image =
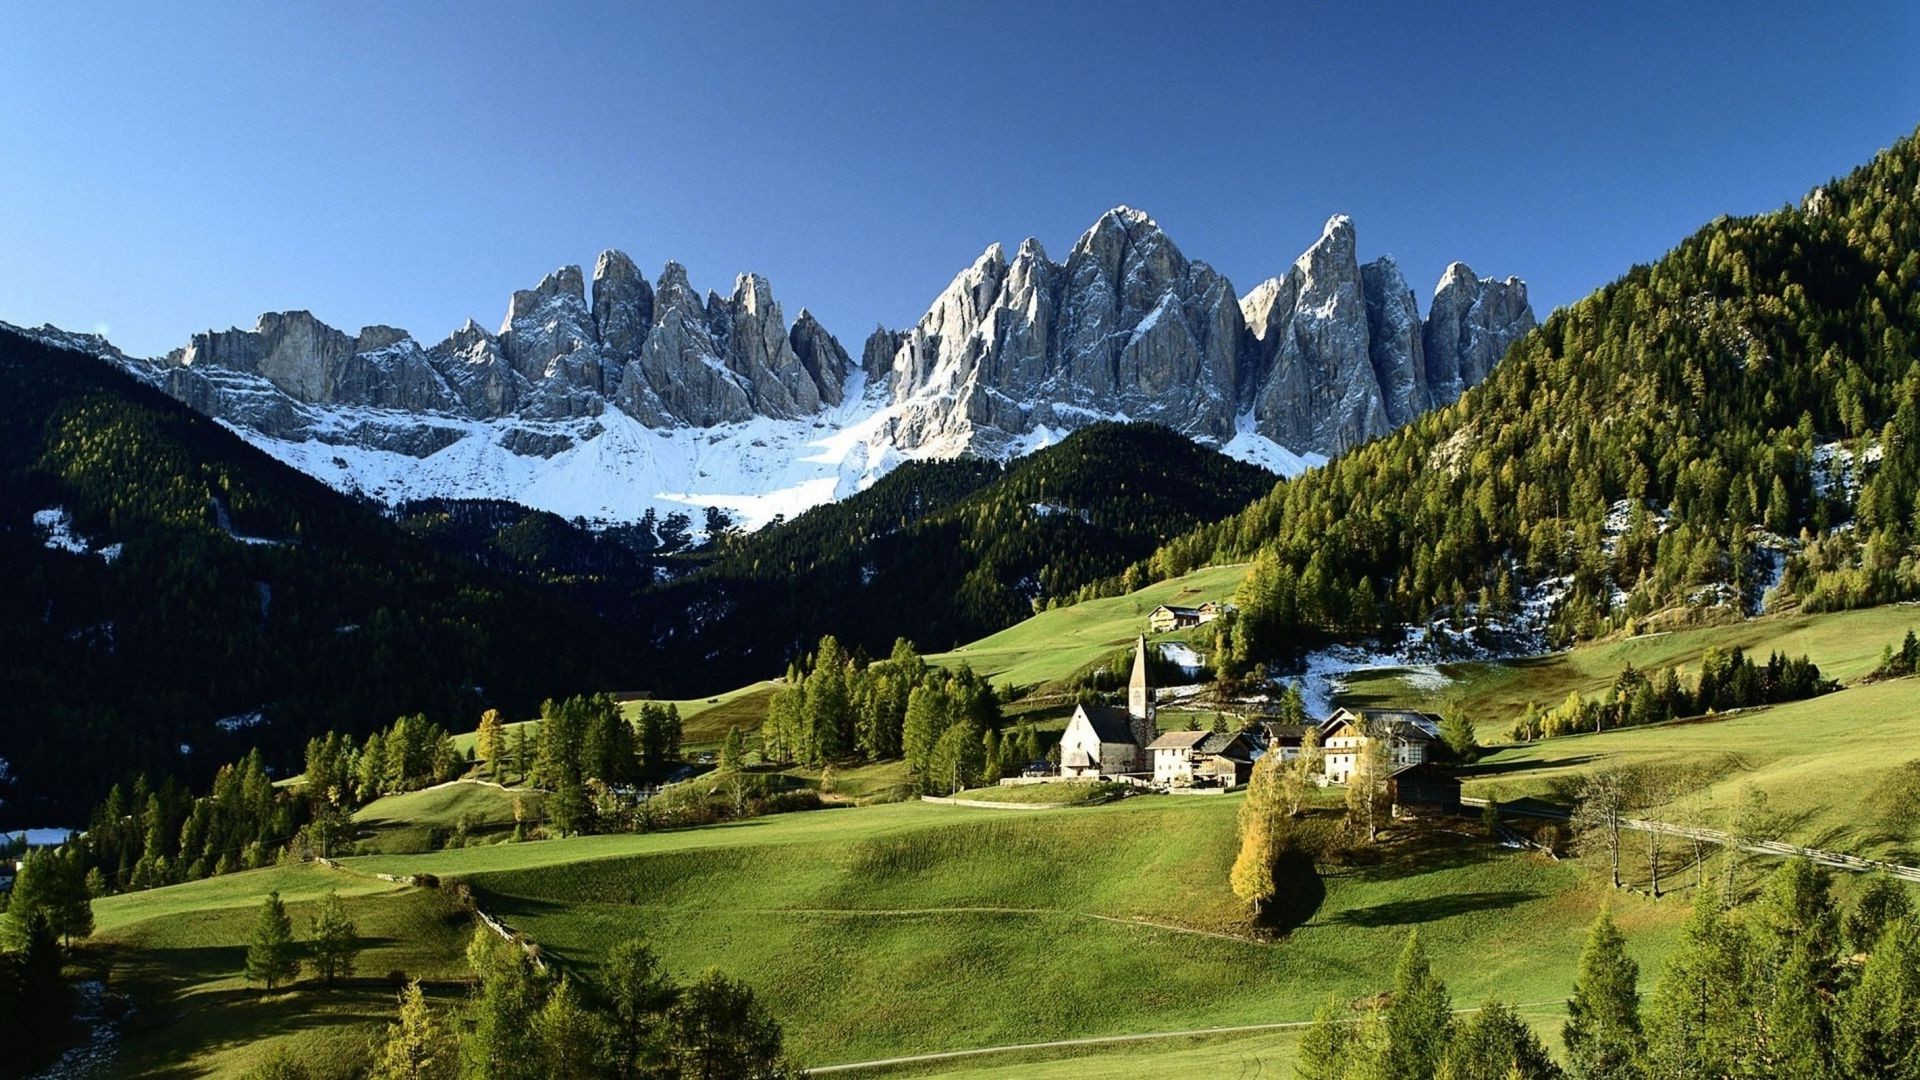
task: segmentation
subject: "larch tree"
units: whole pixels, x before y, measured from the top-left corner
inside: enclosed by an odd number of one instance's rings
[[[476,756],[487,763],[488,776],[496,781],[501,778],[506,750],[505,729],[500,715],[497,709],[487,709],[481,716],[476,735]]]
[[[1259,918],[1276,894],[1275,867],[1281,853],[1285,830],[1286,796],[1282,786],[1282,765],[1279,753],[1267,753],[1255,764],[1245,798],[1238,811],[1239,850],[1230,872],[1230,885],[1235,895],[1246,904],[1255,919]]]
[[[448,1037],[426,1000],[419,981],[414,979],[401,993],[399,1017],[389,1028],[375,1055],[375,1060],[369,1075],[373,1080],[438,1080],[452,1075],[453,1058],[449,1052]]]
[[[1561,1030],[1568,1057],[1568,1073],[1576,1080],[1634,1080],[1642,1075],[1641,1062],[1646,1047],[1639,1013],[1638,966],[1625,952],[1625,939],[1604,909],[1590,930],[1579,960],[1573,994],[1568,1004],[1569,1018]]]

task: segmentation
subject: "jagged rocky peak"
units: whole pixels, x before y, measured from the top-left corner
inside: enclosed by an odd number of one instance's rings
[[[653,323],[654,292],[646,278],[624,252],[610,249],[601,253],[596,263],[593,278],[592,314],[599,340],[608,351],[623,358],[636,356]]]
[[[820,401],[826,405],[837,406],[843,403],[845,384],[853,366],[850,356],[840,344],[815,318],[809,311],[803,308],[793,322],[788,336],[792,350],[816,386]]]
[[[1434,405],[1446,404],[1484,379],[1512,343],[1536,326],[1525,283],[1514,276],[1501,280],[1478,277],[1465,263],[1455,262],[1449,265],[1436,286],[1424,330],[1424,347]]]

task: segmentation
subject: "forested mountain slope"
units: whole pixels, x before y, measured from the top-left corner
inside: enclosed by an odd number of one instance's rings
[[[723,542],[708,566],[653,591],[649,599],[660,648],[698,664],[705,689],[778,673],[789,658],[827,632],[880,656],[902,635],[929,649],[945,648],[1018,622],[1039,605],[1071,598],[1087,584],[1118,574],[1169,538],[1232,513],[1271,488],[1275,475],[1206,448],[1166,428],[1147,424],[1099,424],[1080,430],[1058,444],[1004,465],[973,459],[905,465],[865,492],[773,527]]]
[[[1283,485],[1239,514],[1165,544],[1148,565],[1160,577],[1207,562],[1258,558],[1243,598],[1252,650],[1281,650],[1298,641],[1451,615],[1499,615],[1521,603],[1530,585],[1561,597],[1555,628],[1561,636],[1593,634],[1673,605],[1750,611],[1783,569],[1771,602],[1831,609],[1920,594],[1913,498],[1920,475],[1920,145],[1909,136],[1848,177],[1812,191],[1800,205],[1753,217],[1716,219],[1665,256],[1551,316],[1460,401]]]
[[[310,732],[327,728],[362,731],[416,710],[467,727],[485,703],[524,713],[550,694],[644,682],[646,654],[617,629],[518,582],[434,552],[378,514],[251,448],[219,424],[91,357],[0,331],[0,560],[7,581],[0,591],[0,729],[0,825],[71,824],[113,782],[133,770],[200,776],[257,744],[274,759],[296,752]]]

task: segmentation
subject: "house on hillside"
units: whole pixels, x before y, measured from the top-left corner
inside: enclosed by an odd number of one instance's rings
[[[1343,708],[1338,710],[1321,725],[1325,755],[1325,774],[1329,782],[1345,783],[1356,768],[1360,751],[1373,741],[1383,742],[1386,748],[1386,765],[1390,769],[1425,763],[1433,759],[1440,740],[1438,715],[1406,710],[1352,710]]]
[[[1172,786],[1237,787],[1249,781],[1257,749],[1253,738],[1245,732],[1178,731],[1162,733],[1149,747],[1155,783]]]
[[[1153,633],[1164,633],[1200,625],[1203,621],[1201,608],[1191,607],[1161,605],[1153,610],[1148,617],[1148,626]]]
[[[1151,757],[1146,749],[1157,737],[1157,716],[1147,670],[1145,636],[1138,637],[1126,708],[1083,704],[1076,706],[1060,742],[1060,776],[1068,778],[1094,778],[1129,775],[1142,777],[1151,771]]]
[[[1276,721],[1262,721],[1255,733],[1267,753],[1279,753],[1282,761],[1290,761],[1300,756],[1308,725],[1287,724]]]
[[[1230,604],[1213,601],[1208,601],[1196,607],[1168,605],[1161,605],[1148,614],[1148,624],[1151,632],[1162,633],[1207,624],[1235,608]]]

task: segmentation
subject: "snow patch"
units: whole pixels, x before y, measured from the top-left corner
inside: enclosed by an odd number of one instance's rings
[[[123,544],[116,543],[94,550],[89,540],[77,534],[73,529],[72,515],[62,507],[52,507],[33,512],[32,523],[42,534],[44,546],[48,549],[82,555],[93,553],[111,566],[123,554]]]

